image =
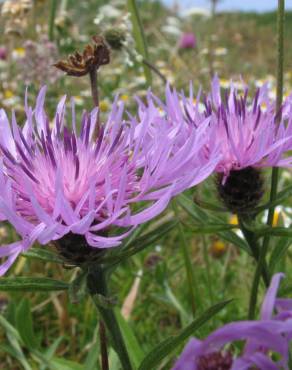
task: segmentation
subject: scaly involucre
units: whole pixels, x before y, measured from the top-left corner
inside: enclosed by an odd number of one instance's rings
[[[36,241],[43,245],[59,239],[70,233],[83,235],[90,247],[105,248],[118,246],[125,237],[138,225],[148,221],[163,211],[172,196],[204,180],[214,169],[217,163],[216,151],[211,159],[202,158],[200,151],[206,140],[206,125],[198,130],[190,130],[188,136],[179,130],[179,125],[171,125],[154,106],[149,98],[149,107],[140,105],[138,119],[128,115],[127,121],[123,119],[123,106],[116,98],[106,123],[99,128],[98,138],[94,138],[97,115],[97,108],[90,113],[83,113],[80,132],[76,128],[75,110],[73,100],[71,115],[65,109],[65,96],[59,101],[54,119],[51,123],[44,110],[45,88],[41,88],[34,110],[25,103],[26,121],[23,127],[18,126],[13,112],[11,126],[4,110],[0,110],[0,147],[2,153],[0,167],[0,215],[2,220],[8,220],[14,227],[22,239],[9,245],[0,247],[0,257],[7,257],[0,268],[0,274],[3,275],[21,252],[26,251]],[[118,226],[122,233],[115,235],[113,226]],[[143,201],[143,209],[135,203]],[[66,124],[71,121],[71,130]]]
[[[259,320],[255,321],[239,321],[228,324],[218,329],[212,333],[204,340],[193,338],[189,341],[172,370],[196,370],[221,368],[228,370],[248,370],[252,368],[270,370],[289,369],[289,347],[292,337],[292,299],[277,299],[277,293],[280,281],[285,274],[277,273],[273,277],[269,288],[264,299],[261,309],[261,316]],[[231,352],[232,346],[229,351],[225,346],[237,341],[244,341],[245,345],[241,354]],[[272,353],[278,354],[273,358]]]

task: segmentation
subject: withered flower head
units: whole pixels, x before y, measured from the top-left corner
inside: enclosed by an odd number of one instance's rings
[[[88,74],[91,70],[97,69],[101,66],[110,63],[110,51],[103,37],[99,36],[94,36],[92,39],[94,43],[86,45],[82,54],[76,51],[73,55],[69,55],[68,59],[57,62],[54,66],[63,71],[67,73],[67,75],[79,77]]]

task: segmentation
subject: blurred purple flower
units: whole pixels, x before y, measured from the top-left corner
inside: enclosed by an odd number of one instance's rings
[[[196,38],[194,34],[189,32],[190,33],[183,33],[180,38],[179,41],[178,45],[179,49],[193,49],[196,47],[197,43]]]
[[[58,51],[57,46],[54,42],[50,41],[46,35],[42,35],[38,41],[26,40],[24,44],[25,53],[23,57],[18,60],[21,80],[27,85],[32,83],[36,83],[36,85],[41,85],[45,83],[53,83],[57,81],[62,75],[60,71],[56,70],[53,65],[58,59]]]
[[[289,351],[289,342],[292,337],[292,299],[276,299],[277,292],[280,280],[284,275],[280,273],[274,275],[261,308],[261,318],[257,321],[246,321],[230,323],[218,329],[212,333],[204,340],[200,340],[193,338],[189,341],[172,370],[213,370],[217,369],[232,370],[247,370],[255,368],[262,370],[270,370],[289,369],[288,365]],[[243,341],[247,343],[244,348],[241,355],[234,355],[224,346],[236,341]],[[271,353],[276,353],[281,356],[276,360],[271,358]],[[277,314],[272,315],[275,309]]]
[[[7,50],[6,48],[2,46],[2,48],[0,45],[0,60],[6,60],[7,58]]]
[[[2,220],[9,220],[23,240],[0,247],[0,257],[8,257],[0,268],[0,275],[4,274],[20,253],[27,250],[36,241],[43,245],[72,233],[84,236],[88,245],[95,248],[106,248],[118,246],[134,227],[151,219],[164,210],[172,196],[204,180],[214,169],[217,163],[217,156],[201,161],[199,151],[204,145],[206,125],[190,132],[188,137],[175,125],[169,125],[152,103],[147,108],[140,103],[138,120],[131,116],[127,121],[123,120],[123,105],[116,100],[109,115],[107,122],[101,127],[97,140],[93,139],[97,114],[97,108],[89,114],[83,113],[80,134],[76,130],[75,108],[72,101],[72,131],[68,129],[65,108],[65,97],[59,102],[51,129],[48,117],[43,109],[46,88],[42,88],[37,99],[35,110],[25,105],[27,119],[22,129],[17,125],[15,115],[12,115],[12,131],[5,111],[0,109],[0,146],[2,153],[0,168],[0,215]],[[114,225],[125,229],[124,233],[114,236],[107,233]],[[139,211],[136,204],[143,200],[143,209]],[[177,148],[178,139],[183,143]]]

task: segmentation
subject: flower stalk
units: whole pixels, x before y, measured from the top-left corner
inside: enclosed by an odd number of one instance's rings
[[[278,0],[277,25],[278,44],[277,51],[277,84],[276,107],[276,118],[278,124],[281,120],[281,108],[283,97],[283,73],[284,51],[284,27],[285,5],[285,0]],[[262,247],[260,251],[258,264],[255,272],[252,289],[250,301],[250,305],[249,318],[251,319],[254,317],[258,291],[259,284],[260,280],[260,276],[264,267],[264,264],[268,249],[270,237],[268,235],[264,237]],[[276,198],[278,185],[279,167],[273,167],[272,172],[271,181],[270,202],[273,202]],[[272,227],[273,223],[275,207],[270,207],[268,213],[267,225]]]
[[[96,266],[89,268],[87,279],[87,286],[92,299],[101,316],[110,335],[111,340],[114,348],[120,359],[120,361],[124,370],[132,370],[132,366],[130,360],[125,343],[116,318],[112,307],[104,305],[103,306],[98,298],[100,296],[106,299],[108,296],[107,282],[107,278],[104,267],[100,265],[96,265]],[[102,368],[105,370],[106,368]]]
[[[49,40],[52,41],[54,40],[54,34],[55,20],[57,8],[57,4],[58,4],[57,0],[51,0],[50,12],[49,25]]]

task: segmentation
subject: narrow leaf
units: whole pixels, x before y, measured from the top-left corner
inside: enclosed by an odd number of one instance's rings
[[[40,292],[49,291],[66,290],[69,286],[67,283],[60,281],[48,278],[40,278],[18,277],[11,278],[0,278],[0,291],[42,291]]]
[[[116,309],[115,312],[123,337],[126,343],[126,346],[129,352],[130,357],[134,365],[136,369],[144,358],[144,353],[131,327],[123,317],[118,309]]]
[[[269,262],[269,270],[271,274],[273,273],[277,264],[285,254],[291,244],[291,240],[289,238],[285,237],[284,237],[280,239],[277,244],[274,248],[271,254]]]
[[[32,248],[26,252],[22,254],[24,257],[38,259],[48,262],[51,262],[63,264],[64,262],[64,260],[59,256],[55,253],[46,249],[34,247],[35,248]]]
[[[28,300],[27,299],[23,299],[19,304],[17,308],[16,315],[16,326],[21,337],[25,345],[30,349],[34,349],[38,348],[38,342],[35,336],[33,328],[33,323],[30,304]]]
[[[193,233],[205,234],[216,233],[223,231],[230,230],[238,227],[236,225],[224,224],[220,223],[222,224],[216,224],[200,225],[192,226],[188,225],[191,229]]]
[[[214,223],[212,224],[218,223],[216,224],[222,223],[221,219],[213,215],[208,214],[194,203],[192,200],[185,195],[181,194],[177,198],[179,205],[199,224],[198,227],[204,226],[208,223]],[[251,255],[251,252],[249,247],[245,240],[241,238],[235,233],[231,230],[227,230],[223,231],[217,230],[216,233],[223,239],[234,244],[246,252]],[[231,225],[234,226],[236,225]]]

